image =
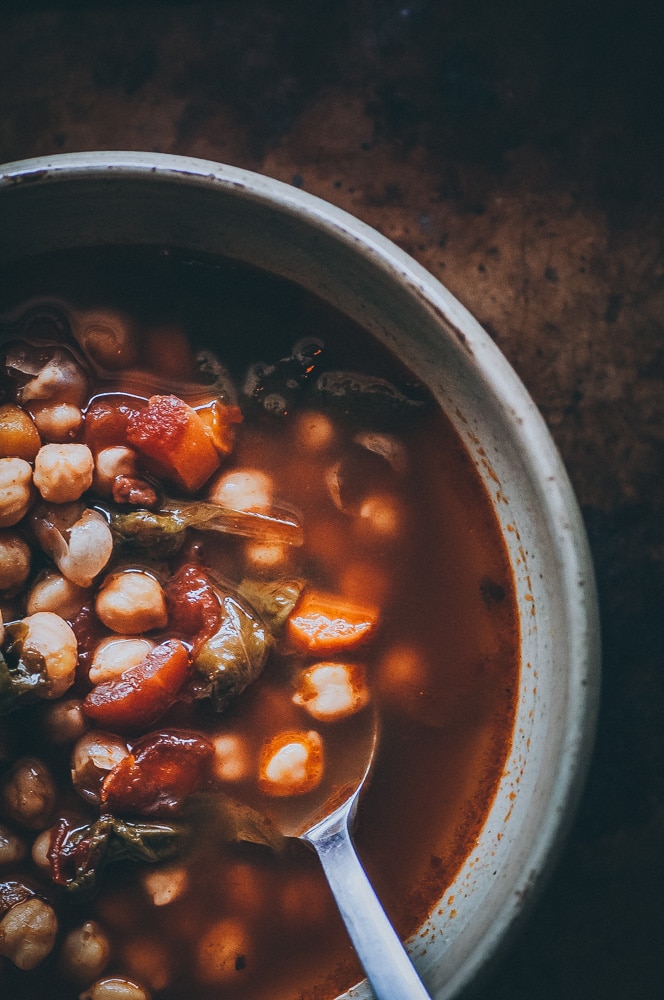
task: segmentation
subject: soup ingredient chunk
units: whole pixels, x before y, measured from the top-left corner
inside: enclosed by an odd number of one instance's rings
[[[277,797],[285,797],[305,794],[316,788],[322,779],[324,771],[323,744],[321,737],[316,731],[284,731],[277,734],[265,743],[261,751],[259,777],[259,787],[266,794]]]
[[[219,466],[219,456],[203,421],[195,410],[175,395],[150,397],[146,407],[130,417],[127,426],[127,440],[144,455],[156,461],[163,473],[179,487],[187,492],[194,492],[206,482]]]
[[[21,588],[29,576],[31,567],[31,554],[29,546],[18,532],[0,529],[0,593],[7,597],[14,596]]]
[[[78,646],[75,634],[67,622],[58,615],[51,612],[38,612],[18,622],[10,623],[5,630],[6,640],[5,644],[6,658],[0,653],[0,715],[12,711],[22,703],[32,701],[36,698],[59,698],[72,685],[75,677],[78,654]]]
[[[45,828],[52,815],[56,800],[56,787],[52,774],[46,765],[39,758],[25,757],[16,761],[5,779],[0,800],[3,814],[16,823],[28,829],[39,830]]]
[[[0,883],[0,955],[7,958],[22,970],[30,970],[36,968],[52,951],[58,931],[58,922],[53,908],[30,889],[19,882]]]
[[[84,712],[105,728],[121,730],[145,728],[154,722],[174,703],[179,691],[190,672],[190,658],[186,647],[180,640],[167,640],[149,652],[142,663],[125,671],[121,676],[99,684],[88,694],[84,702]]]
[[[106,977],[97,981],[80,995],[79,1000],[150,1000],[150,994],[145,988],[133,980],[122,977]]]
[[[0,407],[0,454],[4,457],[17,457],[28,462],[32,462],[41,446],[40,436],[36,426],[30,415],[17,404],[5,404]]]
[[[369,703],[370,697],[363,665],[332,662],[320,662],[304,670],[299,677],[297,690],[293,698],[294,703],[303,707],[314,718],[321,721],[338,721],[361,710]]]
[[[306,590],[287,623],[288,637],[296,648],[314,653],[331,653],[356,646],[369,638],[378,625],[378,614],[375,609],[363,606],[340,597],[313,590]]]
[[[56,503],[66,503],[76,501],[92,484],[94,468],[94,460],[90,450],[85,444],[71,443],[52,443],[42,446],[35,459],[33,479],[35,485],[44,500]]]
[[[138,634],[151,630],[165,627],[168,621],[165,598],[161,585],[153,575],[145,571],[131,569],[105,578],[96,598],[95,609],[99,618],[108,628],[117,633]]]
[[[33,472],[30,463],[20,457],[1,457],[0,462],[0,527],[10,527],[15,525],[25,516],[31,505],[33,494]]]
[[[115,813],[138,813],[142,815],[166,815],[178,811],[188,796],[201,785],[207,774],[214,752],[211,742],[198,735],[182,731],[170,731],[147,736],[138,741],[130,754],[124,756],[103,781],[101,797],[106,808]]]
[[[109,524],[100,512],[78,503],[49,505],[44,504],[37,507],[30,515],[31,527],[44,552],[50,557],[63,575],[74,584],[83,588],[89,587],[108,562],[113,552],[113,540]]]
[[[99,976],[107,965],[111,952],[111,947],[107,936],[99,924],[92,920],[88,920],[79,926],[72,928],[64,939],[60,959],[60,966],[66,977],[82,984],[87,983]]]
[[[201,939],[197,951],[197,965],[201,980],[207,984],[224,985],[237,983],[247,971],[251,963],[250,959],[252,944],[247,927],[239,918],[227,917],[213,924]]]

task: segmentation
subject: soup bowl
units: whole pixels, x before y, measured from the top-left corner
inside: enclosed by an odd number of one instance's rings
[[[219,254],[298,284],[368,330],[427,386],[457,430],[487,489],[507,548],[516,590],[520,633],[519,691],[510,749],[495,798],[473,849],[440,900],[406,944],[433,1000],[448,1000],[463,993],[487,969],[518,926],[556,860],[581,789],[592,746],[599,682],[598,623],[593,573],[580,514],[566,474],[543,419],[509,364],[470,313],[435,279],[395,245],[347,213],[311,195],[264,176],[211,162],[177,156],[128,152],[86,152],[16,162],[0,167],[0,264],[52,250],[118,245],[175,245],[193,253]],[[344,995],[359,1000],[372,996],[363,982]]]

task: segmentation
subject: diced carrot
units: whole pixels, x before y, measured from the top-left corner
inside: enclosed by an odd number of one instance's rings
[[[287,635],[290,642],[297,649],[318,654],[329,653],[354,647],[370,637],[379,623],[376,609],[359,605],[344,598],[316,591],[306,591],[287,621]]]
[[[190,657],[186,646],[178,640],[167,640],[152,650],[141,663],[128,669],[118,677],[98,684],[87,696],[83,704],[84,712],[105,728],[122,730],[141,729],[155,722],[175,701],[178,693],[190,671]]]
[[[141,453],[158,464],[160,472],[186,492],[196,492],[220,465],[217,451],[202,419],[192,407],[174,395],[151,396],[145,408],[131,417],[127,427],[127,441]]]
[[[234,426],[242,422],[242,413],[239,407],[223,404],[218,399],[195,408],[205,427],[218,453],[222,456],[228,455],[232,451],[234,440]]]

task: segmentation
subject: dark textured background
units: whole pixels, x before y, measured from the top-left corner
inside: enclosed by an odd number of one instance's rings
[[[481,992],[481,1000],[653,1000],[664,995],[664,685],[663,628],[664,250],[664,58],[657,2],[618,0],[539,3],[528,0],[337,0],[235,0],[201,3],[0,2],[0,161],[86,148],[155,150],[207,157],[267,173],[341,205],[397,242],[439,278],[476,315],[513,364],[537,402],[560,448],[584,512],[596,565],[603,617],[604,681],[596,751],[576,823],[558,868],[518,940]]]

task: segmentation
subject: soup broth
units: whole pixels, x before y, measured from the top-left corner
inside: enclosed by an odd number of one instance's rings
[[[365,331],[300,288],[227,260],[195,259],[177,249],[117,248],[71,252],[22,261],[0,276],[0,460],[6,467],[0,502],[0,597],[4,635],[0,687],[0,993],[9,1000],[110,1000],[112,979],[124,981],[130,1000],[209,1000],[223,996],[256,1000],[331,1000],[363,977],[315,856],[302,842],[282,838],[271,816],[314,795],[372,715],[378,716],[381,739],[370,785],[359,806],[356,834],[358,852],[392,921],[404,939],[425,919],[472,849],[496,792],[511,740],[518,680],[518,620],[511,569],[493,510],[472,459],[427,389]],[[14,925],[27,913],[26,947]]]

